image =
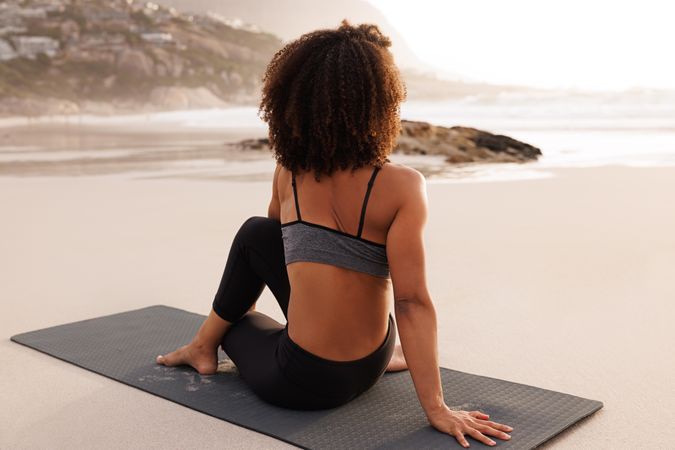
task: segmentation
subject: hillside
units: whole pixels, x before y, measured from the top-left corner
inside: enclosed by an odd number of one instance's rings
[[[170,4],[196,9],[201,13],[188,13],[151,3],[128,0],[8,0],[0,3],[0,115],[32,115],[83,113],[109,113],[213,107],[242,104],[253,105],[259,101],[262,75],[273,54],[285,44],[279,36],[267,32],[267,27],[287,38],[324,26],[337,27],[340,18],[348,17],[355,23],[365,21],[377,23],[395,40],[398,35],[375,8],[362,0],[348,0],[339,6],[321,3],[323,10],[307,0],[286,0],[262,3],[258,0],[189,1],[165,0]],[[437,79],[430,71],[422,72],[422,65],[407,68],[399,63],[408,91],[408,100],[435,100],[468,97],[491,99],[503,92],[519,88]],[[397,55],[406,54],[404,42]],[[211,7],[228,15],[206,11]],[[408,61],[416,61],[412,52]]]
[[[361,0],[341,0],[341,2],[306,0],[156,0],[161,4],[175,7],[180,10],[204,13],[211,11],[252,24],[263,30],[273,33],[286,41],[292,40],[307,32],[320,28],[335,28],[345,17],[353,23],[369,22],[377,24],[384,34],[392,39],[392,51],[400,68],[431,69],[421,62],[402,37],[381,12],[367,1]]]
[[[223,103],[251,103],[259,95],[260,76],[273,54],[281,45],[281,40],[272,34],[235,28],[217,17],[207,15],[191,16],[148,3],[129,3],[125,0],[92,0],[85,2],[63,2],[53,0],[47,4],[28,1],[4,2],[0,8],[0,99],[14,107],[29,105],[31,100],[49,98],[60,100],[60,108],[73,109],[91,102],[104,102],[119,106],[149,103],[166,108],[216,105]]]

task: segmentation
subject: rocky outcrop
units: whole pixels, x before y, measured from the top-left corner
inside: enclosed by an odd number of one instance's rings
[[[252,139],[248,139],[242,140],[231,145],[235,148],[242,150],[270,150],[269,143],[269,138],[254,138]]]
[[[504,162],[521,162],[535,160],[541,155],[540,149],[531,145],[503,135],[498,135],[474,128],[459,126],[450,127],[436,126],[425,122],[402,120],[402,131],[396,150],[405,154],[446,155],[446,162],[457,163],[483,161]]]
[[[154,64],[152,58],[142,50],[129,48],[121,51],[117,54],[116,67],[117,70],[126,74],[137,77],[149,77],[154,75]]]
[[[444,155],[447,163],[496,162],[525,162],[535,160],[542,154],[540,149],[531,145],[503,135],[498,135],[474,128],[457,126],[453,127],[436,126],[425,122],[402,120],[402,130],[394,153],[429,155]],[[269,150],[269,140],[265,138],[242,140],[231,145],[235,148],[245,150]]]

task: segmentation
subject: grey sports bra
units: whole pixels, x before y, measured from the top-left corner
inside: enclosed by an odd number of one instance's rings
[[[389,278],[389,268],[385,244],[374,242],[361,237],[364,223],[367,203],[374,181],[380,168],[375,167],[370,178],[361,211],[357,235],[351,234],[319,224],[309,222],[302,220],[299,206],[295,174],[291,177],[297,216],[297,220],[281,224],[282,235],[285,253],[285,263],[289,264],[296,261],[307,261],[324,263],[370,274],[378,277]]]

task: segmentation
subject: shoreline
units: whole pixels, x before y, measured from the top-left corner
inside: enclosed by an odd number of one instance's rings
[[[235,118],[238,122],[217,127],[211,125],[220,122],[207,112],[207,116],[186,117],[172,113],[152,122],[142,121],[132,126],[128,122],[128,117],[114,119],[115,123],[95,124],[74,124],[44,123],[28,126],[0,128],[0,177],[49,176],[120,176],[147,178],[177,178],[213,180],[264,180],[268,171],[273,170],[274,158],[269,150],[241,150],[230,144],[246,139],[267,137],[267,127],[240,127],[249,119]],[[549,178],[555,176],[555,169],[581,167],[675,167],[675,133],[653,134],[626,133],[621,130],[610,133],[560,133],[542,130],[535,132],[509,134],[520,140],[534,143],[542,149],[543,155],[538,160],[521,163],[482,162],[449,164],[440,155],[406,155],[398,152],[390,154],[391,161],[408,165],[422,172],[430,183],[453,184]]]
[[[233,126],[217,128],[192,128],[186,125],[183,117],[171,115],[149,125],[144,122],[130,126],[127,117],[103,124],[78,124],[46,123],[0,129],[0,176],[22,177],[27,176],[101,176],[116,175],[134,177],[159,178],[171,177],[194,179],[264,179],[265,173],[273,170],[275,161],[270,150],[239,149],[235,144],[245,139],[267,138],[267,128]],[[449,183],[489,179],[516,179],[550,176],[533,170],[532,161],[525,163],[510,163],[489,161],[453,164],[445,162],[445,155],[410,155],[397,151],[390,155],[391,161],[409,165],[419,170],[430,180]],[[169,126],[166,120],[181,121],[182,125]]]
[[[635,167],[675,167],[675,129],[655,127],[660,122],[648,117],[636,117],[627,129],[623,120],[617,121],[606,116],[601,122],[614,124],[614,128],[594,127],[594,119],[581,116],[574,118],[559,118],[550,123],[545,116],[532,122],[528,117],[537,119],[538,110],[502,110],[505,106],[487,106],[483,109],[472,106],[466,111],[457,104],[426,104],[418,102],[406,113],[402,113],[402,119],[424,120],[434,125],[448,126],[460,124],[508,136],[540,148],[543,154],[536,160],[509,167],[509,163],[501,163],[493,169],[485,162],[464,165],[456,164],[440,164],[432,158],[418,158],[413,162],[428,175],[438,174],[449,180],[464,178],[470,181],[495,177],[505,179],[542,177],[549,176],[549,169],[568,167],[586,167],[619,165]],[[55,118],[14,122],[0,119],[0,166],[17,155],[32,160],[39,159],[37,146],[53,147],[54,143],[65,142],[64,135],[68,136],[73,149],[91,150],[100,149],[100,142],[114,140],[123,144],[140,158],[140,147],[164,145],[174,150],[178,141],[189,151],[194,151],[196,160],[205,160],[198,148],[205,146],[217,158],[216,147],[227,142],[267,137],[267,124],[255,116],[255,108],[246,106],[226,109],[176,110],[161,113],[98,117],[92,116],[79,120]],[[74,157],[95,157],[104,155],[88,151]],[[212,168],[214,175],[222,163],[216,163]],[[86,135],[102,137],[98,140],[86,139]],[[14,141],[13,136],[18,136],[23,142]],[[51,151],[47,158],[57,158]]]

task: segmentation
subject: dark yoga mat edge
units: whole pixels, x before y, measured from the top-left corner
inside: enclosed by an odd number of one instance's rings
[[[20,341],[21,337],[46,330],[51,329],[56,327],[46,327],[29,332],[20,333],[10,337],[10,340],[28,348],[35,350],[41,353],[105,377],[136,389],[144,393],[152,395],[161,398],[203,414],[237,425],[255,432],[264,434],[301,448],[307,450],[312,450],[308,447],[304,447],[295,442],[288,440],[281,436],[248,426],[244,423],[240,423],[233,419],[225,419],[216,415],[201,410],[189,405],[182,403],[175,399],[169,398],[134,385],[126,381],[116,378],[101,371],[86,367],[76,362],[63,358]],[[100,319],[109,318],[127,313],[136,312],[152,308],[165,308],[196,315],[200,315],[199,314],[166,305],[158,304],[126,311],[121,313],[116,313],[78,321],[56,326],[79,324]]]
[[[205,316],[169,306],[160,304],[150,306],[44,328],[11,336],[10,340],[39,352],[129,386],[207,415],[280,440],[294,446],[306,449],[318,448],[315,446],[307,446],[298,441],[293,435],[289,436],[262,427],[258,424],[250,424],[232,417],[225,417],[188,403],[161,393],[145,388],[99,368],[88,367],[86,363],[64,355],[55,354],[35,344],[31,345],[31,339],[41,334],[56,332],[60,329],[64,330],[79,326],[85,325],[90,322],[103,323],[120,316],[133,316],[145,313],[159,314],[164,313],[179,315],[183,317],[192,316],[196,323],[203,320]],[[557,424],[558,430],[529,443],[527,448],[535,448],[555,437],[573,425],[585,419],[603,407],[603,402],[560,392],[482,375],[477,375],[441,367],[441,371],[452,372],[454,376],[467,377],[478,380],[489,380],[497,384],[506,383],[510,386],[530,390],[534,389],[541,393],[545,392],[557,396],[564,396],[570,399],[578,399],[585,407],[577,415]],[[384,373],[383,379],[408,374],[408,371]],[[423,417],[426,427],[456,442],[454,437],[437,431]],[[307,413],[279,408],[278,409],[289,415]],[[496,449],[502,447],[511,441],[496,439],[497,443]],[[491,411],[486,411],[491,414],[491,420],[512,424],[507,421],[498,419]],[[182,372],[197,372],[190,368],[187,368]],[[219,349],[219,360],[225,354]],[[373,448],[389,448],[384,442],[382,446]],[[270,404],[269,407],[274,409],[278,408]],[[327,410],[334,413],[337,409]],[[410,381],[415,397],[414,387]],[[422,406],[417,405],[420,411]]]

